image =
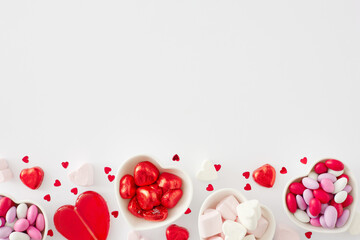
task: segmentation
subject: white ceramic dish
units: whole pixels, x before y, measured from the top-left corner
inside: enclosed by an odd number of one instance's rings
[[[227,188],[223,189],[221,189],[216,191],[210,195],[206,198],[202,205],[199,214],[198,218],[202,215],[205,210],[210,208],[215,209],[216,206],[221,200],[230,195],[233,195],[239,202],[243,202],[247,200],[243,195],[242,193],[235,189]],[[268,220],[269,224],[268,228],[264,234],[263,237],[258,239],[259,240],[272,240],[275,234],[276,226],[276,221],[273,214],[270,209],[265,206],[261,204],[262,214],[263,217]],[[205,238],[200,238],[200,240],[205,240]]]
[[[345,169],[344,173],[348,175],[350,180],[348,184],[349,184],[353,187],[351,194],[353,197],[353,202],[348,208],[350,211],[350,216],[346,224],[342,228],[326,229],[321,227],[317,227],[313,226],[309,223],[303,223],[299,221],[295,218],[294,214],[289,211],[287,207],[286,200],[286,196],[289,192],[289,185],[294,182],[298,182],[304,177],[308,175],[314,168],[316,164],[320,162],[324,162],[331,158],[327,158],[314,163],[311,167],[307,174],[303,176],[297,177],[288,182],[288,183],[285,187],[283,195],[283,206],[286,213],[291,220],[298,226],[308,231],[324,233],[340,233],[348,231],[352,226],[351,226],[356,215],[356,208],[358,204],[358,186],[355,177],[352,173],[350,169],[345,165]]]
[[[149,230],[168,225],[176,220],[183,215],[189,206],[193,196],[193,188],[192,183],[190,177],[186,173],[181,170],[177,168],[165,168],[159,165],[157,161],[150,157],[145,155],[141,155],[129,159],[125,162],[121,166],[118,171],[115,180],[115,194],[122,214],[124,218],[131,227],[136,230]],[[168,172],[174,174],[178,176],[182,179],[182,183],[183,196],[175,207],[169,210],[167,219],[163,221],[159,222],[146,221],[146,220],[136,217],[127,210],[129,201],[128,199],[122,199],[119,193],[120,180],[124,175],[129,174],[133,175],[134,168],[138,163],[143,161],[148,161],[152,163],[159,169],[160,173],[164,172]]]
[[[45,229],[41,232],[43,237],[42,236],[42,240],[46,240],[47,235],[48,231],[48,226],[49,226],[47,217],[46,213],[42,207],[42,206],[37,203],[36,203],[33,201],[27,200],[17,201],[13,198],[7,194],[1,194],[0,192],[0,196],[7,197],[13,201],[16,205],[23,203],[26,203],[28,206],[29,207],[32,205],[36,205],[38,207],[39,211],[39,213],[42,213],[44,217],[45,221]]]

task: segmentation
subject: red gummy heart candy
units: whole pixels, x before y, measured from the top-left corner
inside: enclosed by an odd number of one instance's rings
[[[68,205],[60,207],[56,212],[54,216],[54,223],[56,228],[67,240],[106,240],[109,231],[110,223],[110,215],[106,201],[96,192],[89,191],[81,194],[77,199],[75,206]]]
[[[28,187],[34,190],[38,189],[41,185],[43,181],[44,175],[44,174],[43,170],[39,167],[33,167],[35,168],[24,169],[21,171],[20,176],[21,181]]]
[[[253,172],[253,177],[255,181],[256,182],[260,185],[265,187],[270,188],[274,185],[276,177],[276,172],[275,170],[271,165],[267,164],[257,169]]]
[[[143,161],[145,162],[141,162],[136,165],[134,171],[134,179],[137,186],[144,186],[152,184],[158,179],[159,175],[159,171],[155,165],[148,161]]]
[[[188,240],[189,238],[189,233],[187,229],[173,224],[174,225],[170,225],[166,230],[166,236],[167,240]]]

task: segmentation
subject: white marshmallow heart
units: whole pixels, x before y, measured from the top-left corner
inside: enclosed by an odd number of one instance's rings
[[[241,223],[246,229],[250,231],[254,231],[257,227],[258,221],[260,219],[261,215],[261,211],[260,204],[258,200],[249,200],[251,201],[246,201],[242,203],[237,206],[237,211],[238,217],[237,221]]]
[[[94,179],[94,169],[92,165],[87,163],[85,164],[84,164],[77,170],[73,172],[71,172],[68,176],[71,182],[72,182],[77,185],[82,186],[89,186],[93,185]]]
[[[207,181],[216,180],[218,177],[218,175],[213,163],[211,161],[207,160],[203,162],[200,170],[197,172],[196,177],[199,180],[203,181]]]
[[[11,170],[8,166],[8,164],[6,160],[4,159],[0,159],[0,183],[10,180],[12,177],[13,179],[13,174]]]
[[[247,232],[246,228],[241,224],[240,223],[229,220],[227,220],[223,223],[222,228],[223,232],[225,236],[225,240],[242,240],[245,236]]]

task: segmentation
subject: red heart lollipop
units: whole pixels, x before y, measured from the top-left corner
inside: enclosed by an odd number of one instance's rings
[[[141,162],[136,165],[134,171],[134,179],[137,186],[144,186],[152,184],[158,179],[159,175],[159,171],[155,165],[148,161],[143,161],[145,162]]]
[[[75,206],[68,205],[60,207],[56,212],[54,216],[54,223],[56,228],[67,240],[106,240],[109,231],[110,223],[110,215],[106,201],[96,192],[89,191],[81,194],[77,200]]]
[[[255,181],[256,182],[260,185],[265,187],[270,188],[274,185],[276,177],[276,172],[275,170],[271,165],[267,164],[257,169],[253,172],[253,177]]]
[[[189,233],[187,229],[173,224],[174,225],[170,225],[166,230],[166,236],[167,240],[188,240],[189,238]]]
[[[35,168],[24,169],[21,171],[20,176],[21,181],[28,187],[34,190],[37,189],[41,186],[44,177],[44,173],[43,170],[39,167],[33,167]]]

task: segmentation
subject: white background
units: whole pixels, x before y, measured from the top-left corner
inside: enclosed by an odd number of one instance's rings
[[[104,1],[80,0],[46,1],[0,1],[0,156],[7,158],[16,176],[11,182],[0,184],[0,190],[20,199],[34,199],[47,209],[50,220],[58,207],[65,204],[73,204],[76,198],[70,191],[73,186],[66,178],[67,173],[79,167],[81,163],[90,162],[96,166],[96,182],[93,187],[79,190],[95,189],[107,199],[111,211],[117,210],[112,184],[107,179],[102,167],[109,166],[113,168],[112,175],[124,160],[141,152],[156,156],[164,165],[182,166],[193,178],[203,159],[209,159],[222,164],[218,180],[213,182],[214,188],[232,187],[242,190],[247,182],[252,184],[253,190],[245,193],[248,198],[257,198],[272,209],[279,223],[285,223],[298,230],[303,240],[305,231],[297,228],[289,221],[282,209],[281,198],[282,189],[288,179],[304,174],[311,163],[325,157],[334,157],[344,161],[358,175],[360,171],[360,43],[360,1],[193,1]],[[287,175],[279,175],[273,189],[265,189],[242,177],[244,171],[251,171],[265,163],[270,163],[279,171],[283,165],[289,170]],[[208,184],[194,180],[194,199],[191,205],[192,213],[181,218],[177,223],[188,228],[192,239],[197,239],[197,216],[201,203],[209,193],[205,189]],[[28,190],[17,177],[22,168],[40,165],[46,174],[43,186],[37,191]],[[124,239],[130,229],[120,215],[112,219],[109,240]],[[313,240],[358,239],[347,234],[331,236],[314,233]],[[152,240],[165,240],[163,228],[142,234]],[[308,157],[310,163],[306,167],[298,161],[303,157]],[[49,204],[41,198],[49,192],[53,200]],[[182,159],[175,163],[170,160],[176,152]],[[60,188],[52,187],[55,179],[63,181]],[[61,167],[61,161],[70,161],[67,171]],[[25,154],[31,158],[27,165],[20,160]],[[56,231],[53,239],[63,239]]]

